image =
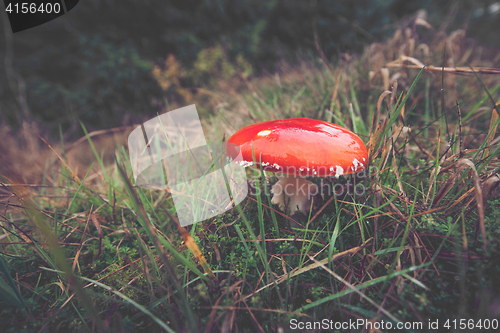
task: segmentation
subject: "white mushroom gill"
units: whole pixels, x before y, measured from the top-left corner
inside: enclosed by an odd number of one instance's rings
[[[272,187],[271,192],[273,195],[271,202],[279,205],[280,209],[284,211],[285,207],[285,202],[287,202],[290,209],[290,215],[298,211],[299,211],[305,214],[310,210],[312,197],[320,192],[317,185],[308,180],[304,176],[283,174],[284,175],[277,175],[279,181]]]

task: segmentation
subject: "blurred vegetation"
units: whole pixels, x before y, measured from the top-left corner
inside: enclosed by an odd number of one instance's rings
[[[0,121],[17,129],[25,119],[40,121],[52,134],[60,123],[68,139],[82,135],[78,121],[83,121],[92,129],[131,124],[160,112],[165,106],[165,100],[183,105],[194,102],[197,87],[215,85],[218,81],[236,77],[244,80],[250,75],[258,75],[265,71],[273,71],[280,60],[298,61],[297,56],[318,57],[318,46],[329,60],[338,59],[342,52],[361,52],[368,43],[384,39],[393,33],[400,19],[409,17],[421,8],[428,11],[430,24],[438,29],[445,16],[450,29],[467,26],[469,32],[483,43],[498,46],[499,40],[493,23],[499,18],[490,8],[495,1],[430,1],[411,2],[400,0],[352,1],[316,0],[307,1],[221,0],[151,1],[111,0],[107,1],[89,0],[81,3],[68,14],[47,24],[13,35],[9,31],[4,17],[4,31],[0,43],[5,46],[0,54],[6,73],[0,77]]]

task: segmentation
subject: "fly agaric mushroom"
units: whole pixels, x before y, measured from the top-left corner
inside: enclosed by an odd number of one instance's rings
[[[289,206],[292,214],[298,210],[304,213],[310,211],[311,197],[319,193],[317,185],[306,179],[307,176],[320,177],[334,176],[337,178],[341,175],[354,173],[360,171],[364,168],[368,158],[366,146],[356,134],[340,126],[323,121],[305,118],[295,118],[260,122],[243,128],[238,131],[227,140],[230,142],[239,145],[242,155],[241,165],[246,167],[254,164],[252,152],[252,146],[255,155],[256,167],[268,171],[277,173],[278,181],[271,190],[273,194],[272,203],[279,205],[280,209],[284,210],[286,201],[290,199]]]

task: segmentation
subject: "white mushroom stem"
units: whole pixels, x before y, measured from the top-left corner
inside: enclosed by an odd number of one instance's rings
[[[290,215],[298,211],[299,211],[305,214],[310,210],[312,197],[320,192],[317,185],[308,180],[305,177],[298,175],[280,174],[276,176],[280,180],[272,187],[271,192],[273,195],[271,202],[274,204],[278,204],[281,210],[285,210],[285,203],[288,202],[288,206],[290,209]]]

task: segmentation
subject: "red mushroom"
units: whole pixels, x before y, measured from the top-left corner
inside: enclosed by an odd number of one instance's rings
[[[258,123],[242,128],[227,140],[240,146],[242,157],[241,166],[253,166],[252,146],[255,154],[256,168],[262,166],[263,170],[277,173],[279,180],[271,190],[273,194],[272,203],[278,204],[283,211],[287,200],[292,214],[298,210],[304,213],[309,212],[312,196],[319,193],[318,186],[307,180],[306,176],[320,177],[333,176],[337,177],[341,175],[354,173],[363,170],[368,159],[366,146],[356,134],[340,126],[323,121],[305,118],[296,118],[267,121]]]

